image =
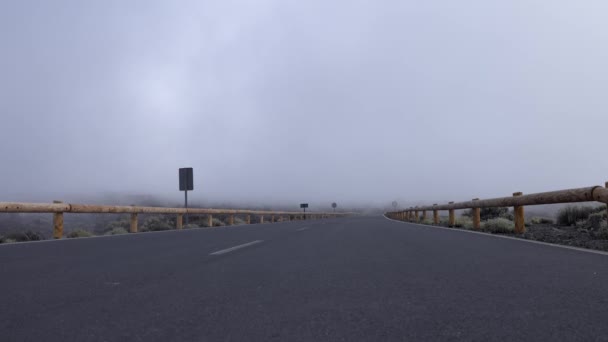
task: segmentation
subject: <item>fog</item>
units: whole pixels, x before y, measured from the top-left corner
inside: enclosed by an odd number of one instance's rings
[[[396,199],[401,205],[504,196],[519,190],[528,193],[603,184],[608,178],[606,151],[608,56],[608,1],[483,1],[152,1],[7,1],[0,3],[0,201],[26,201],[132,195],[181,200],[177,179],[178,167],[194,167],[195,189],[190,198],[201,203],[256,203],[262,205],[337,202],[346,206],[384,206]]]

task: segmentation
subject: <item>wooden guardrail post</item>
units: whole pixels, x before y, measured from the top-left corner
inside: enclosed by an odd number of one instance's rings
[[[130,233],[137,233],[138,231],[138,214],[136,213],[131,213],[130,220]],[[132,205],[133,207],[136,205]]]
[[[64,221],[63,212],[57,212],[53,214],[53,238],[56,239],[61,239],[63,236]],[[52,202],[58,204],[63,203],[62,201],[54,201]]]
[[[271,223],[274,223],[275,221],[275,217],[273,214],[271,217]]]
[[[416,208],[415,213],[415,221],[416,223],[419,222],[419,212]]]
[[[439,212],[437,209],[433,209],[433,220],[434,224],[438,224],[440,223]],[[437,204],[433,204],[433,206],[437,206]]]
[[[515,233],[518,234],[523,234],[525,231],[525,220],[524,207],[522,206],[514,206],[514,213],[515,229]],[[514,197],[522,196],[524,194],[521,192],[512,193]]]
[[[247,215],[246,219],[246,223],[249,224],[251,224],[251,215]]]
[[[605,182],[605,188],[608,188],[608,182]],[[606,204],[607,208],[607,213],[608,211],[608,203]]]
[[[176,227],[176,229],[182,229],[183,227],[183,214],[177,214]]]
[[[229,215],[228,222],[229,225],[234,225],[234,215]]]
[[[422,220],[423,222],[426,221],[427,217],[427,212],[428,211],[424,210],[422,212]]]
[[[264,215],[260,215],[260,223],[263,224],[264,222]]]
[[[480,209],[479,207],[472,209],[473,223],[473,228],[477,230],[478,230],[481,228],[481,224]],[[479,201],[479,198],[476,198],[472,200],[475,201]]]
[[[213,217],[210,213],[207,218],[208,220],[208,227],[213,227]]]
[[[454,227],[455,225],[455,210],[453,209],[449,209],[449,227]],[[449,202],[449,204],[454,204],[454,202]]]

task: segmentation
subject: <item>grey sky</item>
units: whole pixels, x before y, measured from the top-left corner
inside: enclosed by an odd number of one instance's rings
[[[195,170],[195,199],[267,203],[308,201],[382,205],[398,198],[399,202],[457,200],[508,195],[515,191],[534,192],[599,184],[608,179],[608,159],[606,155],[608,56],[608,1],[271,1],[6,1],[0,3],[0,156],[0,200],[33,200],[43,193],[53,196],[121,192],[182,198],[177,189],[177,167],[192,166]]]

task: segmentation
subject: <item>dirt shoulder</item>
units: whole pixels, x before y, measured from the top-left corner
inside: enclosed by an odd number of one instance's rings
[[[604,251],[608,251],[608,240],[600,239],[588,229],[572,226],[566,227],[546,225],[534,225],[527,228],[525,233],[521,235],[511,234],[504,234],[516,237],[526,239],[558,244],[592,249]]]

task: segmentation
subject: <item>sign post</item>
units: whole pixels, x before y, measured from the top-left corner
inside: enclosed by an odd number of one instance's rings
[[[180,191],[185,191],[185,208],[188,209],[188,190],[193,190],[193,168],[179,168],[179,187]],[[188,216],[186,212],[185,219],[185,224],[188,225]]]
[[[333,202],[331,206],[332,206],[334,212],[335,212],[337,207],[337,203]]]
[[[308,209],[308,203],[302,203],[301,205],[300,203],[300,208],[302,208],[304,212],[304,218],[306,221],[306,214],[305,216],[306,210],[307,207]]]

